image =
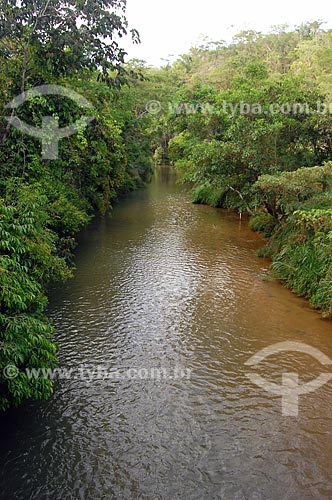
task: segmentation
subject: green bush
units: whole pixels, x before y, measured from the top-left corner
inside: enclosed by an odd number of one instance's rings
[[[56,347],[52,340],[52,328],[44,313],[47,302],[45,287],[50,280],[60,279],[64,280],[71,275],[65,260],[57,255],[57,234],[47,228],[49,217],[47,213],[47,197],[38,191],[35,186],[17,185],[15,194],[11,194],[7,201],[0,201],[0,357],[0,411],[6,409],[12,404],[18,405],[25,399],[32,398],[37,399],[49,397],[53,389],[52,381],[44,379],[31,380],[27,377],[26,369],[54,367],[56,363]],[[18,373],[12,378],[5,377],[8,367]]]
[[[225,189],[221,188],[214,187],[209,184],[205,183],[194,188],[192,192],[192,202],[196,204],[205,204],[209,205],[213,207],[222,207],[225,196]]]
[[[269,213],[264,212],[259,214],[252,217],[249,222],[249,227],[254,231],[260,232],[263,236],[267,238],[272,235],[277,222]]]

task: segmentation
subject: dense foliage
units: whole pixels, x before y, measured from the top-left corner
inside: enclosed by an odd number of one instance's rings
[[[52,340],[52,328],[45,314],[48,284],[52,281],[65,280],[72,273],[72,252],[75,245],[75,234],[87,223],[96,210],[105,213],[118,196],[142,184],[151,174],[152,156],[146,131],[150,119],[149,115],[140,117],[137,108],[134,85],[144,80],[139,67],[130,67],[123,64],[125,54],[117,41],[129,30],[124,14],[125,0],[92,0],[88,2],[48,0],[23,1],[8,0],[0,2],[0,104],[1,110],[0,133],[0,282],[0,410],[29,398],[46,398],[52,393],[52,381],[41,378],[29,380],[25,368],[50,368],[56,365],[56,347]],[[87,99],[91,105],[88,110],[83,110],[69,97],[58,95],[39,95],[29,98],[13,111],[11,115],[39,129],[44,116],[58,118],[60,128],[70,125],[86,114],[95,119],[76,134],[60,140],[58,158],[42,160],[41,141],[9,126],[6,118],[12,112],[5,107],[13,98],[43,84],[50,84],[73,90]],[[132,30],[134,41],[138,39],[137,31]]]
[[[155,156],[157,161],[167,159],[176,166],[184,180],[193,183],[193,201],[250,213],[250,227],[271,239],[260,254],[272,256],[274,273],[299,294],[310,298],[312,304],[323,309],[325,315],[332,315],[331,220],[332,196],[331,174],[332,144],[332,109],[330,101],[332,94],[332,30],[324,30],[321,22],[311,22],[293,29],[286,26],[276,26],[267,34],[251,31],[240,32],[229,45],[224,42],[208,42],[192,48],[190,52],[159,72],[159,78],[164,78],[164,92],[153,94],[163,105],[154,130],[160,134]],[[165,88],[173,88],[172,99],[168,97]]]

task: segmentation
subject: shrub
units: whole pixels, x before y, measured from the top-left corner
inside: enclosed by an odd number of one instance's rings
[[[272,235],[277,222],[269,213],[264,212],[259,214],[252,217],[249,222],[249,227],[253,230],[261,233],[264,237],[268,238]]]
[[[223,206],[223,202],[225,197],[225,189],[215,187],[208,183],[205,183],[194,188],[192,192],[192,199],[193,203],[200,204],[205,204],[209,205],[213,207],[219,207]]]

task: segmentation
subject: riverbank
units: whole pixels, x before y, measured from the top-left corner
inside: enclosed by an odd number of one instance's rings
[[[259,249],[258,255],[272,258],[271,272],[273,276],[278,278],[297,295],[307,298],[312,307],[319,310],[324,318],[332,318],[332,208],[332,163],[328,162],[322,166],[300,169],[290,172],[284,172],[278,175],[262,175],[253,185],[241,208],[250,214],[249,227],[267,239],[266,245]],[[193,189],[193,203],[204,203],[214,207],[238,207],[239,199],[238,193],[225,189],[218,189],[208,184]]]
[[[89,186],[73,187],[69,180],[45,168],[44,175],[37,182],[35,178],[10,178],[6,180],[4,198],[0,200],[0,258],[1,310],[0,323],[1,327],[0,344],[0,411],[6,410],[12,405],[17,406],[27,399],[48,399],[53,392],[54,381],[47,379],[28,379],[25,369],[53,369],[57,364],[58,358],[57,353],[58,349],[53,339],[54,329],[45,311],[48,301],[48,291],[50,284],[58,282],[64,283],[74,272],[73,258],[77,233],[90,222],[94,212],[102,213],[119,196],[123,197],[126,193],[143,184],[144,180],[136,173],[132,177],[123,162],[122,175],[118,174],[117,184],[113,184],[112,192],[105,187],[104,192],[99,192],[99,200],[103,199],[103,203],[97,206],[97,193],[93,192],[90,197],[86,190]]]

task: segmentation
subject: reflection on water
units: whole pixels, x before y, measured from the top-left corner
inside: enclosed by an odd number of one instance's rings
[[[57,329],[56,339],[61,346],[60,365],[67,368],[96,367],[125,373],[129,369],[164,369],[168,378],[89,380],[82,378],[58,381],[54,397],[48,402],[29,404],[1,418],[1,498],[8,499],[234,499],[319,499],[332,497],[331,463],[332,395],[331,382],[312,394],[300,397],[299,418],[282,417],[280,397],[270,395],[252,384],[246,376],[245,360],[264,347],[285,340],[306,342],[332,357],[331,323],[323,320],[301,299],[294,296],[278,283],[264,280],[269,263],[256,257],[255,251],[261,244],[261,240],[231,213],[191,204],[188,195],[175,183],[172,170],[159,168],[152,184],[121,202],[109,217],[96,221],[82,236],[77,255],[77,270],[75,278],[52,292],[50,312]],[[282,372],[297,371],[304,383],[322,372],[318,362],[303,353],[284,354],[267,358],[259,369],[260,374],[280,385]],[[191,378],[173,376],[178,368],[191,372]]]

